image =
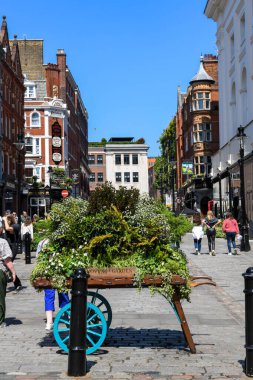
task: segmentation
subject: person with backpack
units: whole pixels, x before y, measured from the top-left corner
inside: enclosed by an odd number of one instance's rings
[[[216,255],[215,248],[216,226],[222,222],[216,218],[211,210],[210,209],[207,213],[207,215],[203,222],[206,227],[206,233],[208,241],[209,255],[215,256]]]

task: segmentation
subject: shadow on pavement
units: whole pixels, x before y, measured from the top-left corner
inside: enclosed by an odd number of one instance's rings
[[[186,343],[182,331],[176,330],[150,328],[139,329],[118,327],[116,328],[110,328],[103,346],[114,347],[126,347],[149,348],[162,348],[185,349]]]
[[[161,329],[152,328],[148,329],[139,329],[118,327],[116,328],[110,328],[108,332],[107,336],[100,350],[97,350],[97,353],[102,354],[107,354],[106,347],[125,347],[148,348],[167,348],[185,350],[186,343],[182,331],[177,330]],[[38,343],[40,347],[59,347],[55,340],[52,331],[43,337],[39,343]],[[64,351],[59,349],[57,352],[59,354],[65,354],[67,355]]]
[[[19,325],[24,323],[20,320],[18,319],[17,319],[14,317],[8,317],[10,318],[6,318],[5,321],[8,327],[9,326],[14,325]]]

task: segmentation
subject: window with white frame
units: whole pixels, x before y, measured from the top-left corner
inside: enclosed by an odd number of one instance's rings
[[[138,164],[138,154],[133,154],[132,157],[132,164],[134,164],[134,165]]]
[[[209,175],[211,171],[212,166],[211,163],[211,156],[197,156],[195,157],[194,158],[194,165],[195,175]]]
[[[97,164],[102,165],[103,163],[103,155],[97,155]]]
[[[129,154],[124,154],[124,165],[129,165],[130,163],[130,161]]]
[[[192,95],[192,107],[193,111],[204,110],[209,110],[210,108],[210,92],[197,92]]]
[[[99,182],[103,182],[103,174],[104,173],[100,172],[98,173],[97,174],[97,181]]]
[[[30,137],[25,137],[25,142],[26,154],[40,155],[40,150],[41,152],[40,145],[40,138]]]
[[[121,165],[121,155],[120,154],[116,154],[115,157],[115,165]]]
[[[94,165],[95,163],[95,155],[88,155],[88,164],[90,165]]]
[[[132,173],[133,177],[133,182],[139,182],[139,173],[138,172],[134,172]]]
[[[91,182],[95,182],[95,173],[90,173],[89,177],[89,181]]]
[[[31,115],[31,126],[36,127],[40,126],[40,114],[37,112],[33,112]]]
[[[121,182],[122,181],[121,172],[116,172],[115,175],[115,181],[117,182]]]
[[[124,175],[124,182],[130,182],[130,172],[125,172]]]
[[[36,98],[36,91],[35,84],[28,84],[30,85],[25,85],[26,87],[26,89],[24,97],[27,98]]]
[[[202,142],[210,142],[212,141],[212,137],[211,124],[209,123],[199,123],[194,125],[193,126],[193,143]]]

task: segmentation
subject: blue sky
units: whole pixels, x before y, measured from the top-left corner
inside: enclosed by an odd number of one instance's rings
[[[44,63],[56,63],[56,49],[64,48],[67,55],[67,62],[71,71],[79,86],[84,102],[89,114],[89,141],[100,141],[103,137],[108,138],[115,136],[129,136],[137,138],[144,137],[150,147],[149,156],[159,155],[157,140],[176,112],[177,86],[180,85],[182,90],[186,90],[188,83],[198,70],[200,53],[209,53],[216,54],[215,35],[215,23],[203,16],[206,0],[70,0],[36,2],[32,0],[12,0],[0,3],[0,15],[6,15],[10,39],[15,33],[20,38],[44,38]]]

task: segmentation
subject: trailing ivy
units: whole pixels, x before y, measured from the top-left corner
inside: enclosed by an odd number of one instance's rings
[[[157,275],[162,276],[163,282],[161,287],[151,286],[151,291],[163,294],[167,299],[171,299],[175,288],[170,283],[172,275],[177,274],[187,280],[189,276],[186,257],[179,249],[175,249],[175,243],[180,241],[181,237],[189,228],[189,222],[183,217],[177,218],[162,205],[146,196],[138,196],[138,199],[124,195],[122,190],[121,199],[128,200],[123,202],[123,211],[118,209],[117,197],[112,197],[112,202],[104,208],[102,201],[100,201],[101,208],[95,212],[91,212],[90,202],[80,199],[68,198],[58,204],[53,205],[49,221],[43,227],[45,235],[49,237],[50,241],[39,255],[37,259],[37,263],[31,275],[31,281],[39,277],[45,277],[52,280],[54,287],[61,291],[66,291],[65,279],[70,277],[76,268],[81,267],[86,269],[93,268],[117,268],[136,267],[136,276],[135,281],[137,286],[141,288],[141,283],[145,275]],[[182,298],[189,299],[190,288],[186,285],[178,287]],[[109,199],[101,193],[105,203]],[[107,192],[108,188],[103,190]]]

